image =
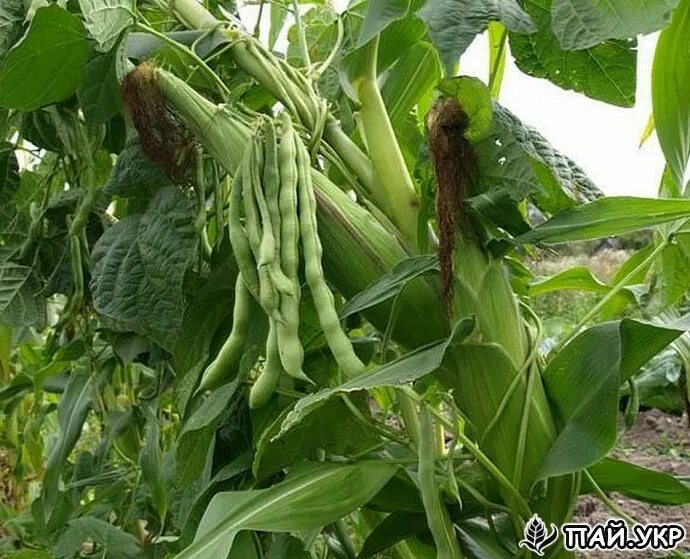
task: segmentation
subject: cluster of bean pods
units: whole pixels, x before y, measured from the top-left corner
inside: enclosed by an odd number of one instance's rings
[[[215,359],[203,373],[201,389],[212,389],[237,373],[249,327],[252,298],[257,301],[268,318],[269,326],[262,369],[250,392],[250,406],[256,408],[265,404],[274,392],[283,373],[302,381],[311,382],[302,369],[304,353],[299,336],[301,285],[299,270],[302,257],[305,282],[311,292],[321,328],[336,362],[345,375],[351,377],[363,373],[365,367],[355,353],[349,338],[341,327],[331,291],[325,280],[321,262],[322,250],[316,219],[316,203],[312,181],[311,159],[306,147],[294,129],[288,113],[282,112],[277,119],[277,126],[270,118],[264,118],[246,149],[241,166],[236,174],[231,191],[228,216],[229,236],[239,271],[236,281],[232,331]]]

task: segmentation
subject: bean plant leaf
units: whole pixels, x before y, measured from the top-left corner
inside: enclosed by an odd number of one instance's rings
[[[137,199],[150,199],[158,190],[173,185],[163,170],[157,166],[143,153],[138,136],[132,136],[127,141],[123,150],[119,155],[112,172],[104,187],[104,191],[109,195]]]
[[[451,74],[458,60],[476,36],[485,31],[490,21],[500,21],[511,31],[524,34],[534,32],[536,28],[530,17],[515,0],[429,0],[418,13],[429,29],[429,35],[440,54],[444,64]]]
[[[123,31],[133,24],[134,1],[130,0],[79,0],[80,7],[85,17],[86,28],[97,43],[98,50],[102,52],[110,51],[114,47]]]
[[[120,54],[119,49],[115,49],[110,52],[93,56],[86,64],[84,80],[78,91],[79,99],[87,124],[94,125],[105,122],[120,112],[121,108],[120,90],[117,73],[118,58]]]
[[[25,6],[23,0],[5,0],[0,6],[0,60],[18,39],[21,33],[21,29],[25,18]]]
[[[600,2],[593,0],[553,0],[552,15],[552,27],[561,47],[565,50],[577,50],[592,47],[608,39],[624,39],[653,32],[666,26],[672,9],[677,5],[678,0],[653,0],[649,1],[611,0]]]
[[[538,27],[538,31],[528,36],[510,32],[510,49],[519,68],[530,76],[547,79],[561,88],[582,93],[592,98],[616,105],[627,107],[633,106],[635,101],[636,81],[636,50],[634,41],[610,40],[593,47],[576,51],[566,51],[561,48],[551,26],[551,0],[525,0],[524,7]]]
[[[349,465],[339,464],[317,463],[304,466],[291,473],[284,481],[267,489],[218,493],[211,502],[199,525],[194,543],[177,555],[175,559],[187,559],[223,556],[232,545],[238,532],[247,529],[278,532],[290,532],[308,530],[328,524],[356,510],[370,500],[396,472],[397,466],[376,462],[363,462]]]
[[[546,222],[518,238],[522,243],[555,243],[594,239],[620,235],[661,224],[690,217],[690,200],[678,199],[657,199],[630,197],[607,197],[562,212]]]
[[[75,91],[81,82],[85,63],[88,57],[88,48],[83,25],[77,17],[54,4],[49,6],[39,8],[32,20],[28,31],[21,40],[7,53],[0,69],[0,106],[25,111],[30,111],[49,104],[66,99]]]
[[[90,540],[102,547],[103,554],[114,559],[125,559],[139,555],[140,549],[136,537],[109,523],[94,517],[81,517],[70,521],[66,531],[61,536],[54,550],[55,556],[61,558],[74,557],[85,541]]]
[[[531,194],[541,209],[544,203],[553,205],[547,206],[546,211],[554,212],[569,207],[574,202],[579,204],[592,201],[603,196],[603,192],[596,186],[577,163],[554,148],[548,140],[535,128],[523,122],[515,115],[497,102],[494,108],[494,116],[533,160],[533,166],[545,192]],[[554,188],[549,188],[550,181],[554,182]],[[566,206],[559,205],[558,199]],[[542,173],[547,173],[546,178]]]
[[[43,297],[37,296],[38,288],[31,268],[8,261],[1,261],[0,266],[0,323],[17,328],[24,326],[39,326],[45,322],[45,301]]]
[[[684,332],[688,326],[687,320],[662,325],[630,319],[595,325],[581,333],[555,356],[543,372],[543,376],[546,392],[561,426],[555,441],[544,460],[540,473],[543,478],[565,474],[588,467],[604,458],[615,444],[617,432],[619,392],[622,383],[635,373],[648,361]]]
[[[114,327],[122,331],[132,331],[148,337],[166,349],[171,349],[181,326],[184,304],[182,286],[185,272],[195,254],[196,240],[193,224],[194,206],[174,186],[158,191],[145,214],[129,216],[108,229],[95,244],[92,254],[92,275],[91,286],[95,308],[98,313],[115,322]]]
[[[690,1],[682,0],[674,14],[671,25],[661,32],[657,44],[652,73],[652,86],[653,116],[658,138],[672,177],[682,193],[683,189],[685,172],[690,156],[690,101],[687,92],[690,87],[690,52],[687,47],[687,38],[690,33]]]

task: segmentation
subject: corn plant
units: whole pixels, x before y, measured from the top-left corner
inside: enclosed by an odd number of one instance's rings
[[[689,204],[684,183],[690,151],[690,0],[654,0],[640,5],[534,0],[364,0],[341,7],[259,0],[250,23],[248,6],[214,0],[83,0],[54,3],[7,0],[0,7],[0,401],[2,408],[0,553],[6,557],[345,558],[446,558],[573,557],[560,539],[539,553],[520,545],[536,514],[547,527],[570,521],[579,496],[593,494],[628,524],[636,521],[608,495],[615,491],[642,502],[667,505],[690,504],[690,489],[679,479],[610,457],[618,436],[622,390],[629,402],[625,418],[632,422],[639,406],[636,378],[654,356],[672,350],[688,363],[686,316]],[[500,102],[504,68],[510,55],[522,72],[611,105],[630,107],[636,102],[636,36],[658,31],[651,121],[667,162],[658,198],[606,197],[578,165]],[[653,230],[652,241],[629,257],[609,283],[578,267],[544,279],[529,271],[529,259],[561,244],[619,236],[642,229]],[[598,300],[576,324],[549,345],[532,302],[546,293],[571,290],[592,291]],[[486,76],[461,75],[463,53],[487,30],[490,56]]]

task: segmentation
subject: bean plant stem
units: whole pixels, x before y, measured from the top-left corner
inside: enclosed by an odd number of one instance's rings
[[[493,462],[482,452],[480,448],[461,431],[439,412],[430,406],[429,410],[459,442],[463,444],[467,449],[475,458],[504,489],[509,493],[523,521],[531,516],[530,508],[518,491]],[[412,399],[422,403],[423,398],[409,387],[403,389]]]
[[[166,34],[162,33],[151,27],[140,22],[136,22],[135,28],[141,31],[152,35],[156,37],[166,44],[190,57],[193,61],[197,63],[211,81],[215,83],[224,99],[229,98],[230,92],[218,75],[206,64],[206,62],[190,49],[167,36]]]
[[[609,498],[596,482],[587,469],[582,472],[593,488],[595,493],[604,505],[630,525],[634,525],[638,522],[624,511],[619,505]]]

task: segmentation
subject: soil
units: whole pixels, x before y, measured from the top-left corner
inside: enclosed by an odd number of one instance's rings
[[[640,412],[634,426],[621,437],[613,456],[641,466],[679,476],[690,476],[690,429],[687,424],[687,419],[671,415],[655,410]],[[640,523],[674,523],[684,525],[688,536],[674,554],[668,555],[663,552],[645,551],[597,551],[578,554],[577,558],[606,559],[649,559],[690,557],[690,505],[678,507],[664,507],[638,502],[614,493],[610,496],[619,506]],[[586,496],[580,498],[576,508],[574,521],[591,524],[604,523],[615,515],[604,506],[596,497]]]

